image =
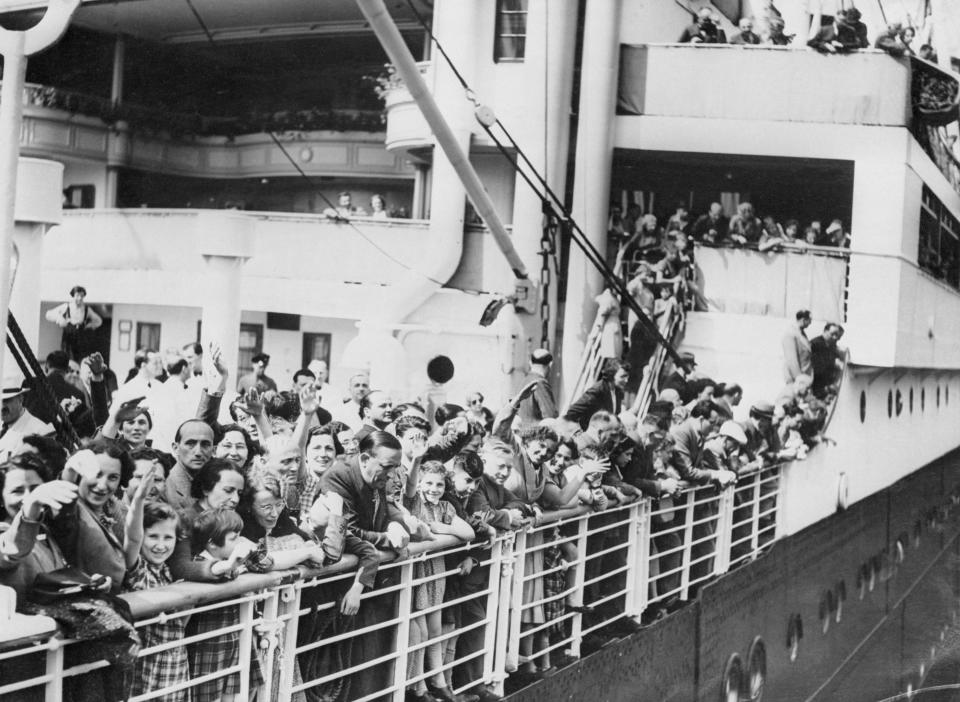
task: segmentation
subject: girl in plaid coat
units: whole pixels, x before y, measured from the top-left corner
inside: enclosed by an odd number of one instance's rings
[[[166,564],[176,545],[178,518],[172,507],[159,501],[144,504],[147,491],[153,482],[152,474],[159,466],[154,466],[135,491],[127,517],[124,548],[127,570],[123,585],[124,591],[137,591],[173,584],[173,579]],[[182,640],[186,623],[184,617],[172,617],[166,621],[148,625],[139,629],[142,643],[141,655],[135,668],[132,694],[135,696],[189,682],[189,667],[185,648],[180,644],[152,654],[143,655],[142,651],[149,648]],[[190,689],[182,689],[153,699],[162,702],[191,702]]]

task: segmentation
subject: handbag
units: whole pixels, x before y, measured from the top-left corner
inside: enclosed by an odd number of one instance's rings
[[[29,600],[38,604],[51,604],[68,597],[80,594],[99,594],[108,589],[108,577],[100,574],[91,576],[74,567],[66,567],[51,571],[37,574],[32,587],[28,595]]]

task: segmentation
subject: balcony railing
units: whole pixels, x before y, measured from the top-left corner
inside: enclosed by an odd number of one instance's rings
[[[145,106],[125,103],[115,104],[109,99],[44,85],[28,84],[24,90],[24,106],[58,110],[98,118],[111,125],[123,122],[130,130],[181,136],[235,136],[245,134],[296,131],[339,131],[383,132],[384,128],[384,114],[378,110],[338,109],[308,109],[273,112],[259,111],[233,117],[219,117],[171,111],[153,106]]]
[[[238,656],[232,665],[131,699],[137,702],[238,673],[241,699],[251,699],[253,667],[263,671],[257,698],[286,702],[303,690],[330,691],[353,685],[352,699],[403,699],[407,686],[436,672],[446,673],[467,660],[480,660],[481,680],[503,693],[505,679],[523,663],[553,652],[575,659],[584,654],[587,637],[603,636],[606,626],[625,617],[638,617],[655,604],[693,599],[698,587],[742,562],[755,558],[775,539],[779,503],[780,465],[758,471],[741,474],[737,484],[720,491],[712,487],[689,488],[672,500],[644,501],[596,512],[585,507],[546,513],[537,527],[502,533],[488,543],[463,544],[448,536],[410,546],[410,559],[396,561],[392,553],[381,553],[380,586],[365,593],[357,617],[337,617],[338,597],[355,578],[356,557],[345,555],[340,563],[317,570],[303,569],[258,575],[248,574],[225,584],[184,583],[120,596],[129,602],[138,628],[204,613],[223,616],[230,623],[176,641],[140,650],[140,658],[177,646],[188,646],[230,634],[238,634]],[[0,699],[17,691],[42,691],[48,700],[61,700],[65,689],[85,685],[80,676],[108,666],[105,661],[82,659],[85,643],[54,637],[0,651]],[[418,564],[455,554],[457,562],[469,552],[477,558],[472,589],[465,587],[437,607],[414,610],[415,589],[428,582],[457,577],[458,570],[440,566],[433,575],[419,575]],[[471,607],[458,626],[427,640],[411,633],[416,616],[455,605]],[[442,665],[411,676],[407,672],[411,657],[440,642],[442,648],[472,634],[475,647],[460,646],[459,657],[446,656]],[[542,587],[547,578],[559,579],[559,586]]]
[[[815,319],[844,320],[849,250],[819,246],[791,246],[775,253],[763,253],[747,248],[717,248],[697,245],[695,258],[699,276],[702,281],[702,292],[711,310],[738,313],[791,317],[798,309],[809,309]]]

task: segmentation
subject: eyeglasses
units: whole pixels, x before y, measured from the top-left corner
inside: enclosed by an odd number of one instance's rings
[[[285,505],[282,501],[265,504],[255,504],[253,505],[258,511],[266,513],[279,514],[283,509]]]

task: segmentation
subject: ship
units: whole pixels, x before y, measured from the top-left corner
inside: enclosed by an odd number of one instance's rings
[[[556,355],[554,384],[568,403],[594,378],[602,353],[596,298],[606,288],[621,292],[608,249],[611,205],[668,215],[676,202],[697,213],[719,201],[728,216],[748,200],[780,219],[839,221],[850,232],[848,247],[786,246],[776,251],[695,246],[702,304],[666,326],[638,397],[638,409],[654,398],[660,371],[685,350],[713,377],[744,385],[743,411],[782,388],[780,340],[797,310],[810,310],[815,323],[840,322],[848,354],[823,436],[805,459],[765,467],[723,491],[691,488],[670,507],[645,500],[600,516],[583,509],[553,513],[540,528],[497,539],[483,557],[490,569],[482,658],[484,682],[515,700],[904,700],[937,687],[947,700],[960,679],[956,642],[960,605],[960,324],[960,177],[956,13],[947,1],[920,3],[914,16],[887,17],[882,3],[861,9],[872,36],[894,18],[915,25],[940,62],[868,49],[835,56],[804,49],[806,37],[832,3],[633,0],[412,0],[386,8],[365,0],[247,2],[94,0],[75,7],[58,43],[28,59],[22,92],[11,309],[24,344],[43,353],[59,346],[59,332],[43,318],[80,281],[105,319],[97,347],[116,369],[132,365],[135,350],[217,340],[234,377],[250,370],[253,356],[267,349],[279,376],[323,359],[338,390],[357,369],[398,396],[457,402],[478,389],[497,407],[518,391],[532,350],[545,346]],[[261,695],[284,701],[355,676],[386,674],[390,684],[357,699],[404,698],[414,564],[439,548],[455,553],[464,546],[444,539],[387,568],[400,575],[395,609],[379,626],[394,642],[381,660],[356,661],[311,680],[293,663],[325,643],[297,640],[305,592],[350,577],[353,562],[294,576],[248,575],[225,587],[182,583],[151,593],[125,594],[141,625],[226,601],[241,608],[243,651],[256,641],[266,662]],[[521,688],[515,684],[524,656],[527,554],[557,525],[579,549],[573,597],[610,615],[571,610],[550,646],[564,664]],[[44,653],[46,677],[0,683],[0,696],[36,689],[57,701],[66,682],[102,665],[70,661],[71,646],[41,631],[22,647],[0,649],[0,662]],[[794,40],[787,46],[678,44],[674,39],[706,7],[729,36],[742,18],[780,16]],[[5,17],[16,34],[67,1],[9,0]],[[669,574],[655,539],[668,521],[683,538],[679,571]],[[612,569],[583,555],[598,532],[622,560]],[[250,653],[237,663],[243,699],[252,694]],[[620,635],[596,638],[625,617],[638,624]],[[645,620],[667,597],[680,603],[659,619]],[[389,24],[399,42],[385,43],[377,23]],[[456,371],[441,377],[430,371],[440,358]],[[485,192],[461,178],[464,161]],[[698,535],[706,504],[711,533]],[[431,121],[423,92],[444,124]]]

